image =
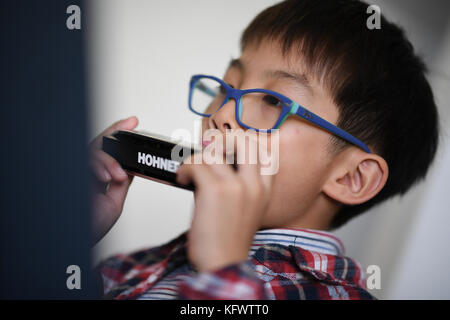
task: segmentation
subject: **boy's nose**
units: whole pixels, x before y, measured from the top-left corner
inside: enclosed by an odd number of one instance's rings
[[[235,102],[233,99],[229,99],[222,107],[208,118],[208,127],[213,129],[217,129],[224,133],[225,133],[227,129],[232,129],[243,128],[237,123],[235,113]]]

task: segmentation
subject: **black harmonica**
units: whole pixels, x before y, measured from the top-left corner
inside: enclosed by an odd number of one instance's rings
[[[117,160],[124,170],[126,170],[129,174],[138,176],[192,191],[195,189],[193,184],[183,185],[176,182],[176,172],[183,159],[201,150],[201,148],[193,145],[182,144],[174,141],[164,136],[140,131],[133,131],[119,130],[108,136],[103,136],[102,145],[102,150]]]

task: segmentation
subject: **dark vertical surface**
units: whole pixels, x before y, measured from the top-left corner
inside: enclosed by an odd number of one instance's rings
[[[87,110],[85,94],[83,43],[83,6],[81,1],[52,0],[40,1],[3,0],[0,5],[1,45],[1,66],[0,70],[1,84],[1,141],[0,268],[0,282],[1,298],[94,298],[90,269],[89,199],[86,148]],[[67,8],[71,3],[81,7],[82,30],[68,30],[66,26]],[[81,290],[68,290],[66,284],[66,268],[70,265],[78,265],[81,269]]]

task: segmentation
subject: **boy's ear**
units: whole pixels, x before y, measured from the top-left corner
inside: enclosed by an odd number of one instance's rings
[[[337,162],[330,171],[330,175],[323,186],[322,190],[327,196],[344,204],[353,205],[364,203],[374,197],[385,186],[388,176],[388,166],[385,160],[381,157],[375,154],[371,154],[365,153],[361,150],[357,150],[353,150],[342,157],[338,157]]]

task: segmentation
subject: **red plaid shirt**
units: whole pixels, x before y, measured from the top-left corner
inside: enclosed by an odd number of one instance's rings
[[[270,229],[258,231],[255,236],[248,260],[210,272],[199,273],[189,265],[186,254],[186,233],[161,246],[135,252],[129,255],[117,255],[104,261],[98,267],[103,279],[105,299],[131,299],[159,297],[186,299],[374,299],[365,289],[365,280],[359,264],[350,258],[343,256],[344,249],[339,239],[327,232],[302,229]]]

